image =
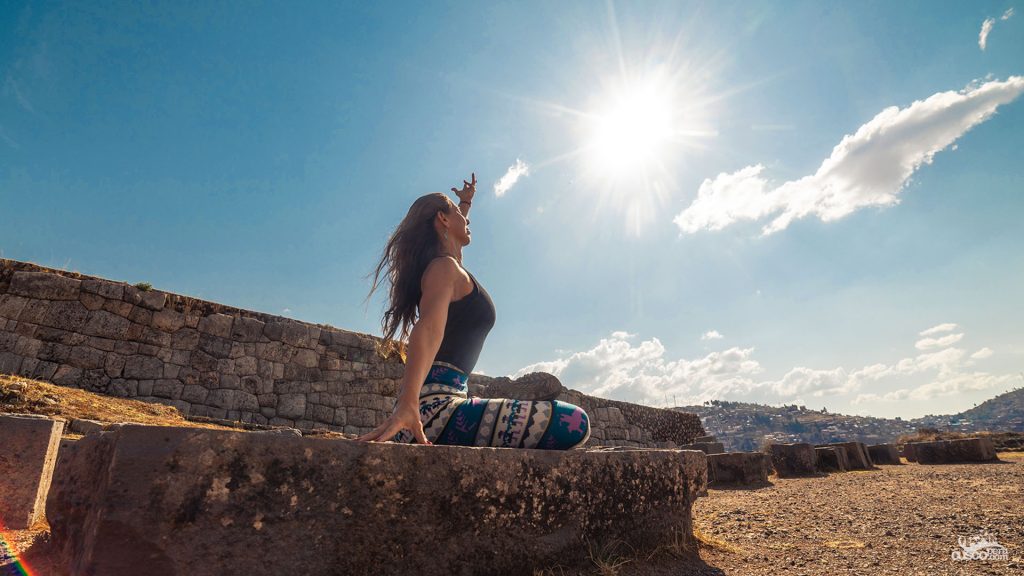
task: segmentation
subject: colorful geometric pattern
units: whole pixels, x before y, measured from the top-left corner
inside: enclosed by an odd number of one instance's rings
[[[582,446],[590,437],[589,417],[581,407],[559,400],[537,401],[468,397],[468,375],[450,364],[435,362],[429,371],[420,393],[420,417],[427,439],[435,444],[564,450]],[[414,438],[410,430],[402,430],[391,439],[396,442],[411,443]]]

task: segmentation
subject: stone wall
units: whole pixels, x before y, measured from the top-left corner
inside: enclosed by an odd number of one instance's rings
[[[356,434],[368,431],[390,414],[405,366],[397,358],[383,359],[375,352],[377,337],[237,308],[154,289],[144,290],[124,283],[0,258],[0,371],[111,395],[173,405],[187,416],[235,420],[246,423],[289,426],[301,429],[327,429]],[[662,447],[688,443],[705,433],[697,416],[591,397],[570,389],[559,398],[582,406],[591,416],[592,432],[589,444]],[[473,374],[471,381],[485,376]]]

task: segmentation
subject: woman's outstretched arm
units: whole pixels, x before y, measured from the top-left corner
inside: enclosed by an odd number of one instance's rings
[[[463,216],[468,218],[468,214],[471,207],[472,200],[475,194],[475,189],[476,183],[475,172],[473,172],[471,176],[471,182],[465,181],[464,179],[464,186],[462,190],[457,190],[454,186],[451,190],[460,198],[459,208],[463,215]]]
[[[409,337],[406,366],[400,385],[400,389],[392,415],[372,431],[357,438],[358,440],[387,441],[404,428],[412,431],[418,443],[428,443],[419,416],[419,392],[441,344],[447,319],[448,306],[452,299],[456,280],[460,273],[457,265],[452,258],[439,258],[432,261],[424,272],[421,285],[420,315]]]

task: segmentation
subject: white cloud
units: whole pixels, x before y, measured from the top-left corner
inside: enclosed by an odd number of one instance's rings
[[[975,360],[979,360],[986,359],[992,356],[994,352],[989,347],[983,347],[971,355],[970,358]]]
[[[983,84],[973,83],[960,91],[941,92],[901,109],[895,106],[885,109],[851,135],[845,136],[814,174],[773,187],[762,174],[764,166],[759,164],[704,180],[693,203],[673,218],[682,233],[695,233],[701,230],[720,230],[734,223],[773,217],[761,230],[765,235],[784,230],[792,221],[813,215],[826,222],[840,219],[862,208],[891,206],[899,203],[899,194],[920,165],[931,163],[936,153],[950,146],[968,130],[991,117],[999,106],[1015,100],[1024,90],[1024,76],[1011,76],[1005,81],[992,80]]]
[[[931,336],[945,332],[949,332],[956,329],[959,326],[955,323],[943,323],[924,330],[919,333],[920,336]]]
[[[915,342],[915,347],[919,350],[930,350],[934,349],[945,348],[960,341],[964,335],[963,333],[958,333],[956,334],[951,334],[938,338],[924,338]]]
[[[713,399],[774,403],[800,403],[806,399],[833,396],[848,397],[853,404],[912,399],[924,399],[966,391],[985,390],[1011,382],[1015,377],[970,370],[974,359],[988,357],[992,351],[984,348],[967,358],[964,349],[951,347],[925,352],[890,363],[874,363],[852,371],[840,367],[821,369],[795,366],[778,379],[762,378],[763,368],[754,357],[754,348],[732,348],[693,359],[669,359],[662,344],[656,337],[635,344],[629,340],[637,335],[617,330],[588,350],[577,352],[564,351],[560,358],[532,364],[517,371],[513,377],[536,371],[549,372],[559,377],[566,386],[597,396],[660,406],[666,399],[675,404],[694,404]],[[899,383],[902,387],[895,390],[885,390],[888,381]],[[916,387],[906,385],[915,381],[919,383]],[[953,334],[958,341],[964,334]]]
[[[987,46],[987,39],[995,22],[995,18],[987,18],[983,21],[979,36],[978,43],[981,50],[985,50]]]
[[[722,339],[725,337],[716,330],[711,330],[704,333],[701,337],[701,341],[715,340]]]
[[[504,175],[494,185],[494,192],[497,197],[501,197],[517,183],[520,177],[529,175],[529,165],[518,158],[514,165],[510,166]]]
[[[981,50],[986,50],[988,37],[996,23],[996,18],[987,18],[983,21],[979,36],[978,43]],[[1010,7],[1000,16],[999,20],[1004,21],[1009,20],[1014,14],[1014,8]]]

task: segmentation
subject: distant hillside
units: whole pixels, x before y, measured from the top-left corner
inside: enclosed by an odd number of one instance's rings
[[[757,451],[765,440],[782,443],[791,442],[823,443],[856,440],[871,444],[889,442],[902,435],[915,432],[917,427],[913,421],[833,414],[824,411],[810,410],[803,406],[791,405],[779,407],[748,403],[721,401],[711,401],[703,405],[679,407],[675,410],[695,413],[700,416],[708,433],[716,436],[725,446],[728,451]]]
[[[757,450],[766,439],[775,442],[797,442],[824,443],[840,441],[860,441],[870,444],[894,441],[901,436],[915,433],[919,428],[933,428],[943,431],[966,432],[990,431],[997,432],[1024,432],[1024,389],[1018,389],[997,396],[971,409],[955,415],[929,416],[911,420],[842,415],[808,409],[804,406],[790,405],[779,407],[748,403],[723,401],[711,401],[702,405],[678,407],[674,410],[695,413],[701,417],[706,430],[725,444],[727,450],[748,451]]]
[[[920,426],[937,428],[941,430],[972,431],[1001,431],[1024,432],[1024,388],[1019,388],[994,397],[973,408],[951,416],[928,416],[915,420]]]

